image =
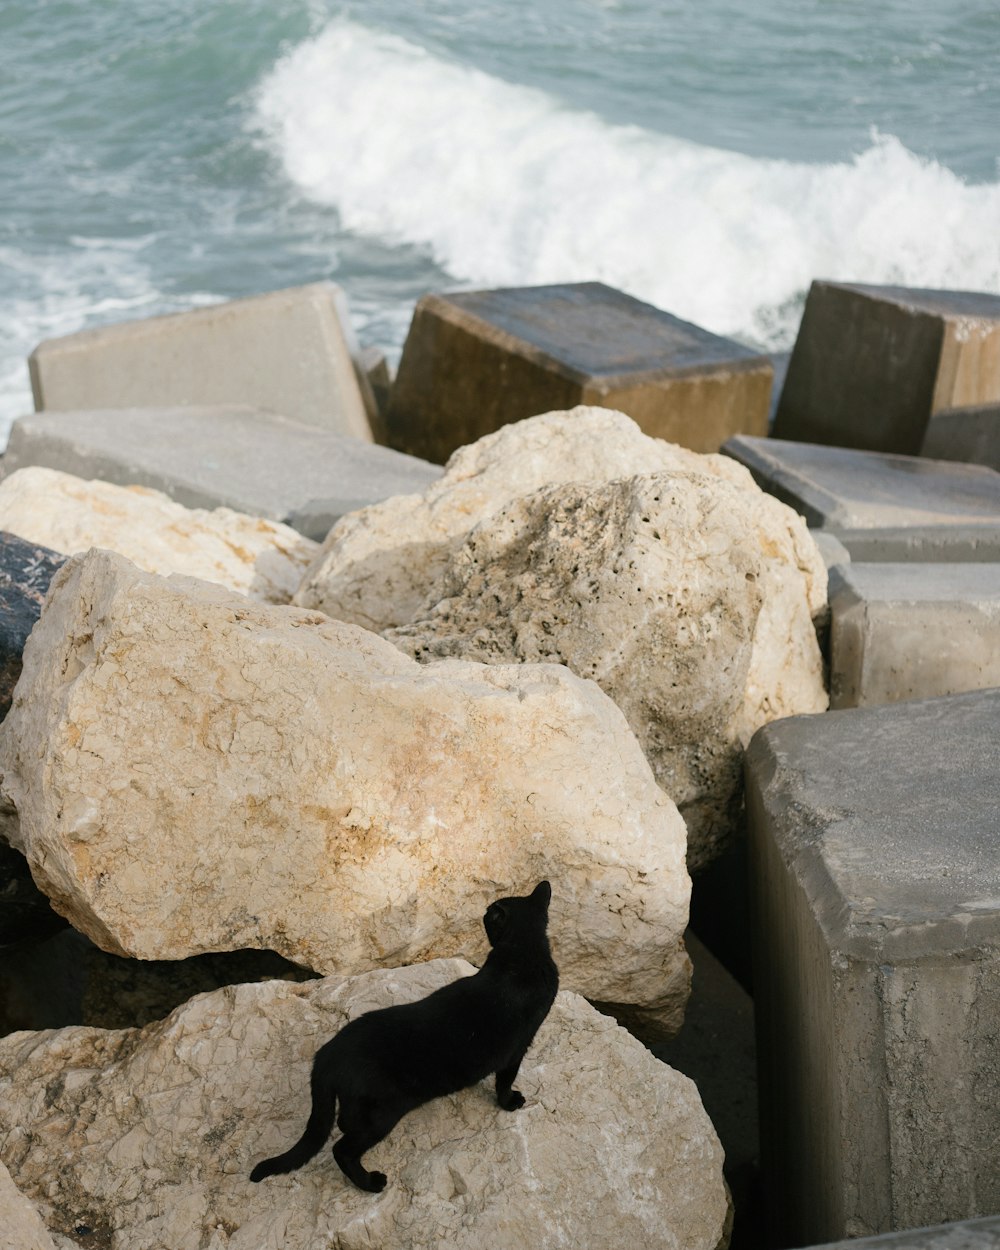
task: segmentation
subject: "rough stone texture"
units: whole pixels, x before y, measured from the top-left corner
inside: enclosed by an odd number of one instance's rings
[[[565,986],[600,1001],[647,1009],[667,1030],[679,1027],[690,969],[682,944],[690,887],[684,864],[685,829],[676,809],[659,788],[620,711],[593,685],[556,666],[418,665],[379,637],[312,612],[256,604],[205,582],[144,574],[120,556],[95,549],[63,566],[26,649],[24,671],[0,739],[2,794],[17,807],[20,827],[10,833],[58,910],[104,949],[145,959],[174,959],[206,951],[264,946],[319,972],[360,970],[452,954],[482,954],[480,917],[489,901],[547,875],[553,882],[552,938]]]
[[[320,282],[179,313],[105,326],[42,342],[30,356],[29,366],[36,409],[64,411],[227,404],[243,404],[281,414],[312,426],[370,441],[372,437],[365,401],[372,403],[369,385],[352,360],[353,340],[342,291],[332,282]]]
[[[627,415],[604,408],[579,406],[568,412],[552,412],[507,426],[454,453],[441,476],[418,495],[391,498],[343,518],[329,534],[295,597],[295,602],[375,631],[410,622],[475,525],[498,512],[511,501],[545,487],[568,482],[605,482],[640,473],[673,470],[718,476],[758,494],[748,472],[728,457],[699,454],[645,435]],[[806,564],[812,551],[801,527],[795,534],[799,563]],[[825,594],[825,581],[816,576],[810,592],[819,603]]]
[[[931,700],[792,718],[761,729],[746,755],[754,930],[755,1003],[760,1083],[762,1154],[775,1220],[771,1245],[800,1245],[986,1215],[1000,1210],[1000,1123],[995,1094],[1000,1084],[1000,697],[1000,689]]]
[[[655,1060],[645,1048],[573,994],[561,993],[526,1058],[519,1081],[528,1105],[515,1115],[497,1109],[488,1083],[426,1105],[409,1115],[365,1159],[391,1178],[383,1194],[365,1194],[350,1185],[325,1150],[295,1174],[252,1185],[246,1177],[254,1162],[294,1141],[309,1111],[308,1075],[313,1053],[351,1016],[396,1002],[412,1000],[473,969],[461,960],[445,961],[305,984],[244,985],[197,997],[161,1022],[140,1031],[107,1032],[82,1028],[14,1036],[0,1042],[0,1156],[50,1228],[66,1235],[82,1222],[131,1250],[309,1250],[317,1247],[482,1250],[549,1250],[569,1246],[714,1250],[723,1239],[728,1204],[722,1178],[722,1151],[692,1082]]]
[[[16,471],[0,481],[0,528],[69,555],[95,546],[117,551],[147,571],[168,575],[173,572],[204,578],[266,602],[287,604],[318,549],[316,544],[285,525],[223,508],[213,510],[189,509],[148,488],[85,480],[56,470],[34,467]]]
[[[927,427],[920,454],[927,457],[983,464],[1000,471],[1000,402],[987,405],[943,410],[932,415]]]
[[[843,543],[855,561],[1000,561],[1000,474],[987,467],[788,441],[737,436],[728,441],[722,451],[747,467],[761,487],[802,514],[811,526],[829,531]]]
[[[962,692],[1000,685],[1000,564],[853,563],[832,573],[830,584],[831,633],[830,670],[831,706],[836,708],[872,705]]]
[[[1000,1215],[981,1219],[956,1222],[886,1234],[876,1237],[830,1243],[822,1250],[996,1250],[1000,1245]]]
[[[17,1189],[6,1167],[0,1162],[0,1250],[55,1250],[54,1244],[33,1204]]]
[[[776,438],[917,455],[932,415],[942,409],[965,407],[1000,400],[1000,296],[958,291],[940,291],[815,281],[811,286],[774,420],[773,432]]]
[[[286,523],[309,538],[321,540],[340,516],[397,494],[424,488],[441,474],[439,468],[394,451],[273,414],[239,406],[224,406],[37,413],[15,421],[1,467],[5,475],[29,465],[43,465],[85,478],[156,488],[187,507],[224,507]]]
[[[14,534],[0,532],[0,721],[5,716],[10,706],[13,692],[21,672],[24,645],[40,614],[42,604],[54,573],[64,562],[65,557],[57,552],[25,540]]]
[[[431,295],[418,301],[391,393],[386,421],[389,445],[442,464],[455,449],[516,420],[579,404],[616,408],[633,417],[646,433],[711,453],[733,432],[766,433],[773,370],[770,359],[597,282]]]
[[[595,681],[619,705],[648,757],[658,782],[680,807],[688,829],[688,867],[693,872],[705,866],[736,833],[742,751],[755,729],[770,719],[801,711],[821,711],[827,704],[819,649],[811,618],[810,587],[825,584],[825,571],[799,520],[741,485],[695,473],[664,472],[603,483],[570,483],[517,499],[473,530],[411,623],[385,631],[386,638],[422,661],[449,656],[492,663],[558,662]]]

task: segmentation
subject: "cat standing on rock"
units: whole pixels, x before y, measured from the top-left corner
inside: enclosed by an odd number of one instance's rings
[[[251,1182],[299,1168],[322,1148],[336,1122],[343,1135],[333,1146],[333,1156],[345,1175],[361,1189],[377,1193],[385,1187],[386,1175],[363,1168],[360,1156],[384,1138],[406,1113],[433,1099],[470,1087],[494,1072],[499,1107],[512,1112],[523,1106],[526,1099],[512,1087],[523,1057],[554,1001],[558,987],[558,970],[552,958],[546,933],[551,886],[542,880],[530,895],[501,898],[490,905],[482,919],[492,949],[479,972],[451,983],[416,1002],[368,1012],[351,1021],[316,1053],[311,1076],[312,1110],[302,1138],[285,1153],[258,1163],[250,1174]]]

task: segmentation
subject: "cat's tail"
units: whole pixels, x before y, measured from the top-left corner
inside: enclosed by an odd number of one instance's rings
[[[329,1077],[319,1073],[314,1067],[311,1081],[312,1109],[305,1129],[300,1139],[285,1153],[259,1162],[253,1169],[250,1175],[251,1182],[258,1182],[268,1176],[290,1172],[300,1167],[316,1155],[330,1136],[335,1120],[337,1096]]]

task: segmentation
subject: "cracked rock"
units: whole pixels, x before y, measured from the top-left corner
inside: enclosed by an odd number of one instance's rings
[[[518,1082],[528,1104],[514,1115],[498,1109],[489,1081],[418,1108],[365,1156],[366,1165],[387,1172],[390,1184],[378,1196],[361,1192],[346,1181],[325,1148],[299,1171],[251,1185],[247,1176],[255,1161],[285,1148],[300,1134],[309,1110],[309,1068],[316,1049],[351,1017],[369,1009],[418,998],[473,968],[460,960],[447,960],[296,985],[282,982],[238,986],[198,996],[157,1024],[118,1033],[81,1027],[0,1039],[0,1157],[61,1247],[95,1245],[132,1250],[300,1250],[384,1246],[399,1250],[555,1250],[560,1247],[714,1250],[724,1242],[728,1211],[721,1148],[692,1081],[659,1062],[639,1043],[572,993],[561,993],[525,1059]]]
[[[92,550],[62,566],[28,644],[11,711],[0,729],[0,799],[17,809],[7,834],[58,911],[105,950],[144,959],[178,959],[208,951],[265,948],[321,973],[352,972],[450,955],[479,958],[485,949],[480,916],[495,896],[524,891],[544,876],[553,883],[551,938],[565,986],[599,1002],[647,1011],[667,1033],[680,1027],[691,968],[682,944],[691,886],[684,864],[685,831],[677,809],[661,790],[621,712],[597,686],[556,665],[489,666],[452,660],[422,666],[373,633],[297,608],[262,605],[206,582],[147,574],[111,551]]]

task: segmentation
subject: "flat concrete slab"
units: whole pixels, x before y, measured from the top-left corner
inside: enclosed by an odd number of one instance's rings
[[[1000,470],[1000,402],[992,404],[956,409],[948,409],[933,414],[928,424],[921,449],[921,456],[987,465],[996,470]]]
[[[738,435],[728,440],[721,450],[746,466],[761,487],[801,513],[811,527],[832,533],[849,551],[854,561],[953,560],[1000,561],[1000,474],[986,466],[879,453],[785,440]]]
[[[351,356],[360,354],[352,335],[344,294],[334,283],[320,282],[175,314],[105,326],[42,342],[28,359],[35,404],[38,411],[240,404],[265,409],[323,429],[371,441],[375,403],[367,377]]]
[[[1000,563],[852,563],[835,567],[830,576],[830,687],[832,708],[855,707],[934,697],[1000,685]]]
[[[386,448],[247,407],[221,406],[38,413],[15,420],[1,468],[4,475],[29,465],[43,465],[83,477],[151,487],[190,507],[226,507],[285,523],[320,542],[334,522],[346,513],[394,495],[421,491],[441,474],[439,468]]]
[[[775,416],[773,434],[779,438],[914,455],[919,454],[930,419],[940,410],[1000,401],[1000,295],[815,281],[811,286]]]
[[[625,411],[647,433],[703,452],[714,451],[735,432],[766,433],[773,369],[770,358],[679,319],[599,282],[428,295],[418,302],[391,393],[386,424],[388,444],[440,463],[457,448],[509,423],[542,413],[587,404]]]
[[[1000,1210],[1000,1122],[996,1101],[1000,1077],[1000,689],[938,699],[784,719],[756,733],[746,756],[756,1021],[761,1103],[762,1156],[776,1245],[801,1245],[987,1215]]]
[[[981,1219],[942,1224],[927,1228],[905,1230],[874,1237],[830,1243],[820,1250],[1000,1250],[1000,1216],[992,1216]]]

